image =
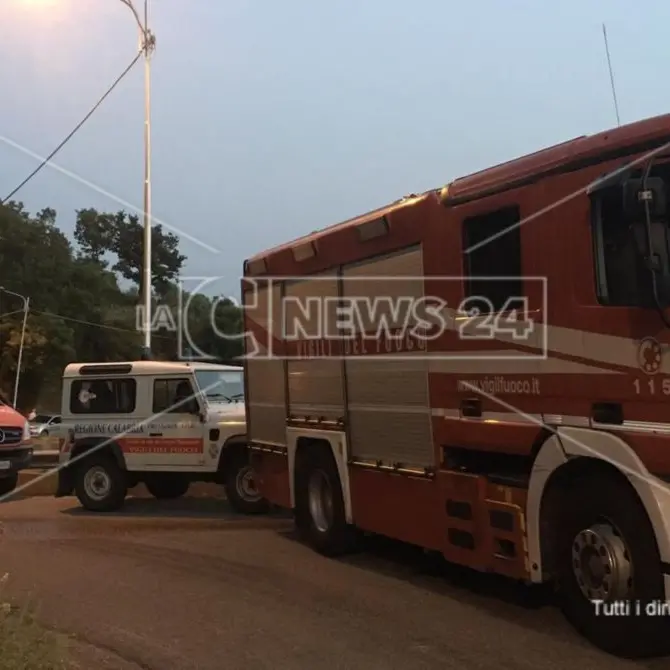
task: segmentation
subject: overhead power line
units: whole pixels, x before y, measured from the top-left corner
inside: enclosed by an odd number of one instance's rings
[[[8,201],[47,165],[56,155],[74,136],[102,104],[131,70],[140,58],[143,52],[140,51],[89,111],[86,115],[52,152],[20,183],[2,200],[0,204],[4,204]]]
[[[49,318],[57,319],[62,321],[76,323],[81,325],[119,332],[126,332],[140,335],[142,331],[108,324],[103,324],[75,318],[71,317],[67,317],[49,312],[47,312],[31,309],[31,313]],[[162,339],[172,339],[167,336],[155,335],[153,336]]]
[[[70,322],[91,327],[119,332],[125,332],[137,335],[141,335],[141,331],[134,329],[108,324],[98,323],[80,319],[60,315],[30,308],[29,313],[66,322]],[[24,313],[24,310],[16,310],[0,314],[0,321],[12,316]],[[168,336],[155,334],[154,337],[167,340],[172,338]]]

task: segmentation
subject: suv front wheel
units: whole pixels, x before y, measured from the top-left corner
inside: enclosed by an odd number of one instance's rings
[[[90,511],[101,512],[112,512],[121,508],[126,497],[128,486],[125,472],[121,469],[112,457],[105,454],[96,454],[83,460],[85,461],[78,467],[76,476],[75,491],[77,497],[84,508]]]

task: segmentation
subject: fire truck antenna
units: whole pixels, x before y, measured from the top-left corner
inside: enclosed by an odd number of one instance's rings
[[[617,126],[621,126],[618,104],[616,92],[614,76],[608,43],[607,32],[605,23],[603,23],[602,27],[604,42],[607,60],[609,72],[613,100],[617,121]]]

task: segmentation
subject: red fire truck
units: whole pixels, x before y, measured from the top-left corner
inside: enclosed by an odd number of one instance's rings
[[[351,550],[360,532],[379,534],[441,553],[449,561],[531,583],[553,582],[567,618],[596,645],[616,655],[634,657],[666,653],[670,629],[670,477],[670,264],[669,257],[670,115],[666,115],[564,143],[463,178],[259,254],[245,262],[243,285],[247,347],[247,415],[254,465],[262,495],[276,505],[293,510],[298,528],[318,552],[332,556]]]

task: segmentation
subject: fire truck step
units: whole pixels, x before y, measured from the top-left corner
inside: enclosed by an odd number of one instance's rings
[[[451,470],[443,470],[437,475],[444,502],[444,555],[449,560],[481,570],[498,572],[515,578],[524,578],[527,573],[527,556],[525,540],[525,524],[524,513],[525,497],[519,489],[497,483],[493,484],[486,476]]]

